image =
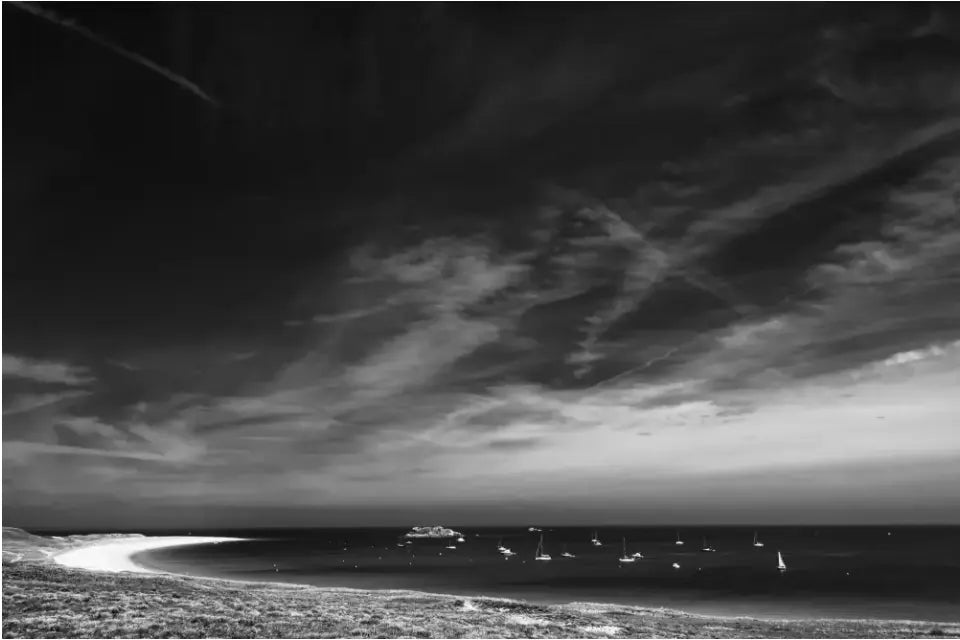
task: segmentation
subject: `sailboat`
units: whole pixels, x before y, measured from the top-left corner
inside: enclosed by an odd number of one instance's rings
[[[536,551],[535,560],[540,561],[549,561],[552,559],[550,555],[545,552],[543,541],[543,535],[541,534],[537,549]]]
[[[567,547],[564,544],[562,554],[561,552],[561,557],[568,558],[576,558],[575,554],[573,554],[567,551]]]
[[[465,543],[465,539],[463,536],[459,536],[456,541],[459,543]]]
[[[778,551],[778,567],[777,567],[780,572],[784,572],[788,569],[783,559],[782,555],[780,551]]]
[[[710,546],[708,546],[707,542],[706,537],[703,537],[703,545],[701,548],[701,552],[714,552],[717,550],[716,549]]]
[[[602,543],[599,538],[598,535],[597,531],[595,530],[592,537],[591,542],[593,546],[597,547],[602,546]]]
[[[759,541],[757,532],[755,530],[753,540],[753,547],[760,548],[764,547],[764,543],[760,541]]]
[[[684,545],[684,542],[680,537],[679,531],[677,531],[677,536],[676,540],[675,545],[680,546]]]
[[[623,539],[623,549],[621,557],[619,559],[619,563],[634,563],[636,560],[636,558],[627,554],[627,549],[625,537]]]

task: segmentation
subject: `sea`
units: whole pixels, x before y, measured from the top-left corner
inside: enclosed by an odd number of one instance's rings
[[[196,576],[367,589],[400,589],[468,596],[506,597],[536,603],[599,602],[681,610],[698,614],[786,619],[817,618],[960,621],[960,527],[761,527],[657,528],[613,527],[600,528],[542,527],[540,532],[523,528],[454,528],[464,536],[464,542],[429,539],[404,540],[405,529],[389,528],[231,531],[205,532],[201,534],[244,537],[244,541],[173,548],[138,554],[134,560],[147,567]],[[628,554],[640,553],[643,557],[630,564],[619,561],[625,543]],[[549,561],[534,560],[541,534]],[[497,550],[500,543],[516,554],[506,558]],[[778,570],[778,551],[788,568]],[[591,543],[595,531],[603,546]],[[763,547],[753,546],[755,533]]]

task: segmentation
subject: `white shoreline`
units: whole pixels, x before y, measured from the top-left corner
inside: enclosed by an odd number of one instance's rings
[[[165,573],[145,567],[134,562],[132,556],[141,552],[165,548],[204,544],[212,544],[244,540],[240,538],[195,536],[148,536],[105,540],[56,554],[53,559],[57,564],[68,567],[103,572],[127,572],[156,574]]]

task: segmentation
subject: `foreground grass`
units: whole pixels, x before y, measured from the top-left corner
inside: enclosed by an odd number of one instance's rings
[[[602,605],[543,606],[488,598],[468,598],[404,592],[371,592],[269,584],[243,583],[168,576],[98,573],[67,569],[41,561],[19,561],[3,565],[3,638],[227,637],[232,638],[269,637],[528,637],[537,638],[596,637],[960,637],[960,624],[847,621],[774,621],[710,618],[669,611]]]

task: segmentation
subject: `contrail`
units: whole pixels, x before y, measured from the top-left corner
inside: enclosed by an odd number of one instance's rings
[[[670,358],[685,346],[692,343],[692,340],[684,343],[679,346],[671,348],[659,356],[653,358],[638,366],[629,369],[604,380],[598,382],[585,388],[586,390],[590,390],[604,387],[611,383],[637,372],[644,370],[659,362],[666,360]]]
[[[92,42],[135,63],[145,67],[153,71],[214,106],[219,106],[217,101],[195,84],[178,74],[142,56],[100,36],[70,19],[28,3],[10,0],[9,4],[42,19],[77,33]]]

